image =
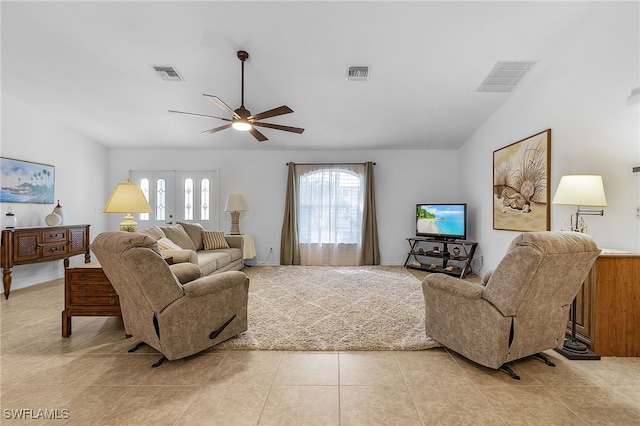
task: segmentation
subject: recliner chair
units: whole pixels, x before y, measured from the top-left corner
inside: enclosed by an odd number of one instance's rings
[[[546,231],[522,233],[513,240],[504,257],[493,272],[485,274],[480,284],[467,281],[442,274],[430,274],[422,282],[426,309],[425,324],[426,334],[448,348],[479,364],[494,369],[502,369],[515,378],[519,378],[506,363],[534,354],[553,365],[540,351],[563,347],[571,304],[601,250],[588,235],[572,232],[555,232]]]
[[[126,332],[162,353],[163,357],[152,366],[157,367],[165,360],[173,360],[190,356],[247,330],[247,311],[249,279],[242,271],[231,271],[202,277],[198,266],[190,263],[170,265],[161,256],[156,240],[141,233],[116,231],[99,234],[90,246],[119,297]]]

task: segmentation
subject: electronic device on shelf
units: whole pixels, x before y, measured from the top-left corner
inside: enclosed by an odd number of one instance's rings
[[[416,236],[432,238],[445,241],[450,240],[465,240],[467,233],[467,203],[444,203],[436,204],[422,203],[416,205]]]

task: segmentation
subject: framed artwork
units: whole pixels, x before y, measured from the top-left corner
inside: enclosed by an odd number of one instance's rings
[[[55,171],[55,167],[51,165],[42,164],[2,157],[0,159],[1,179],[0,202],[23,203],[54,204]]]
[[[551,129],[546,130],[504,147],[493,152],[493,228],[499,230],[524,231],[550,231],[550,192],[547,186],[550,181],[550,159]]]

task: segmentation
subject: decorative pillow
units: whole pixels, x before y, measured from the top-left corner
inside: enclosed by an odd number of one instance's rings
[[[158,240],[164,237],[165,237],[165,235],[161,229],[157,226],[152,226],[147,228],[136,231],[138,232],[150,236],[156,240]]]
[[[202,235],[204,247],[205,250],[213,250],[217,249],[230,248],[225,237],[224,232],[216,231],[203,231]]]
[[[203,250],[204,246],[203,247],[202,232],[204,230],[203,226],[199,223],[195,222],[190,223],[182,222],[177,223],[182,226],[193,242],[197,250]]]
[[[161,250],[181,250],[183,249],[168,238],[164,237],[157,240],[158,245]]]
[[[197,250],[192,240],[189,236],[185,230],[182,225],[171,225],[173,226],[161,227],[161,229],[168,238],[183,249],[193,250]]]

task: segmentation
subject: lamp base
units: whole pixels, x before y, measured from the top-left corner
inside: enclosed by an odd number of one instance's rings
[[[137,230],[138,224],[134,221],[134,217],[129,213],[124,217],[124,219],[120,224],[119,226],[121,231],[132,232],[138,231]]]
[[[239,218],[240,212],[236,211],[232,211],[234,212],[230,212],[231,218],[231,227],[230,234],[235,235],[240,234],[239,227]]]
[[[601,356],[591,351],[587,345],[575,339],[569,338],[566,339],[562,348],[556,348],[555,351],[559,353],[565,357],[571,360],[600,360]]]

